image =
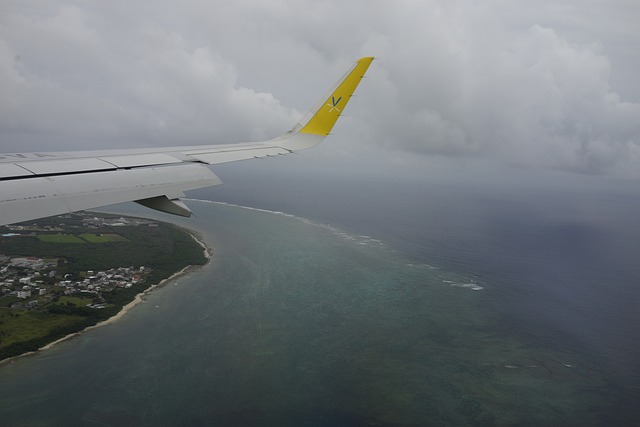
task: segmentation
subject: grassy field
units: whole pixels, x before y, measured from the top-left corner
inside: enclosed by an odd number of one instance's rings
[[[118,234],[114,234],[110,233],[106,234],[94,234],[84,233],[79,235],[79,237],[90,243],[96,243],[119,242],[125,242],[129,240]]]
[[[12,344],[31,340],[47,336],[53,331],[59,328],[72,326],[78,322],[78,316],[73,316],[56,314],[52,314],[44,312],[32,311],[13,310],[6,308],[0,308],[0,347],[6,347]]]
[[[51,243],[63,243],[82,244],[86,243],[86,241],[76,236],[69,234],[40,234],[36,236],[40,241]]]
[[[78,236],[70,234],[38,234],[37,237],[40,241],[51,243],[66,243],[73,244],[94,243],[124,242],[128,241],[128,239],[121,235],[113,233],[99,234],[83,233]]]

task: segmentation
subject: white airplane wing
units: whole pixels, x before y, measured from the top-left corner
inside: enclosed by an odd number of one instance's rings
[[[129,201],[134,201],[151,208],[178,215],[190,216],[191,212],[180,199],[185,191],[221,184],[222,182],[206,165],[287,154],[312,147],[321,142],[330,132],[374,58],[366,57],[357,61],[322,101],[287,133],[269,141],[237,144],[95,151],[0,154],[0,225],[3,225]]]

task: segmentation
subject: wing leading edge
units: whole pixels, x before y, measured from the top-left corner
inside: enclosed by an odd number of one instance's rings
[[[147,207],[182,216],[191,216],[191,211],[179,200],[186,191],[221,184],[221,180],[206,166],[235,161],[289,154],[293,152],[310,148],[321,142],[331,131],[374,58],[366,57],[358,60],[336,84],[325,98],[287,133],[268,141],[249,143],[158,148],[68,152],[0,154],[0,225],[3,225],[129,201],[135,201]]]

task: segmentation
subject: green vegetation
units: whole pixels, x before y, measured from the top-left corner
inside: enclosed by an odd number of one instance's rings
[[[94,234],[84,233],[79,235],[79,237],[90,243],[97,243],[118,242],[123,242],[128,240],[126,238],[118,234]]]
[[[93,300],[92,298],[83,297],[67,296],[62,296],[58,298],[57,303],[60,304],[64,304],[69,305],[69,304],[77,306],[87,306],[85,305],[90,304],[94,301]]]
[[[82,244],[87,242],[71,234],[40,234],[35,237],[40,240],[44,242],[53,243],[63,243]]]
[[[7,308],[2,308],[0,311],[0,355],[16,344],[34,340],[51,335],[52,332],[58,329],[72,327],[83,320],[77,317],[66,315],[52,315],[47,312],[14,310]]]
[[[203,265],[206,260],[199,245],[188,232],[173,225],[148,221],[133,222],[128,225],[110,226],[100,222],[87,225],[86,216],[75,214],[39,220],[19,236],[0,237],[0,253],[12,257],[36,257],[48,259],[57,258],[59,262],[55,269],[55,277],[41,277],[45,284],[55,289],[53,297],[45,298],[35,296],[26,300],[6,295],[0,298],[0,360],[38,349],[50,342],[95,324],[116,314],[139,293],[189,265]],[[94,308],[86,306],[97,301],[95,297],[63,295],[64,288],[55,287],[51,285],[67,278],[83,279],[89,270],[97,271],[130,266],[136,267],[145,266],[144,281],[100,293],[99,300],[104,308]],[[22,308],[10,308],[13,303],[22,303],[19,307],[26,307],[27,302],[37,300],[38,304],[30,310]],[[109,218],[113,215],[92,213],[90,217]],[[12,231],[0,226],[0,233]]]
[[[8,307],[12,305],[13,303],[21,301],[21,299],[13,296],[2,296],[4,297],[0,297],[0,307]],[[2,328],[0,326],[0,333]]]

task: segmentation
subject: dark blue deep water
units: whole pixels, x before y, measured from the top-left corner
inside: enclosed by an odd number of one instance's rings
[[[632,190],[554,188],[549,186],[424,184],[379,182],[363,184],[349,178],[257,181],[235,175],[225,186],[200,192],[195,196],[296,215],[283,215],[217,204],[190,202],[197,217],[177,222],[199,231],[214,249],[214,261],[195,273],[158,290],[118,322],[91,331],[33,357],[23,358],[0,368],[0,421],[5,426],[57,425],[287,425],[296,426],[551,425],[634,425],[640,416],[637,404],[640,399],[640,221],[640,197]]]

